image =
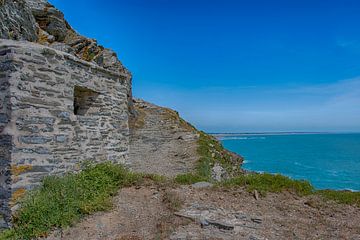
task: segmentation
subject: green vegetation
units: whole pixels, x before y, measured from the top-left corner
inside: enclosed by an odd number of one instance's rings
[[[98,211],[109,209],[111,206],[111,198],[119,189],[119,187],[128,186],[135,184],[142,180],[142,175],[131,173],[124,169],[122,166],[109,163],[104,163],[93,166],[89,166],[84,170],[78,174],[71,174],[61,177],[51,177],[45,178],[41,187],[29,193],[21,202],[22,207],[14,218],[13,225],[13,229],[6,231],[0,235],[0,239],[30,239],[36,237],[46,236],[51,229],[59,227],[65,227],[80,219],[83,215],[92,213]]]
[[[360,207],[360,192],[343,191],[329,190],[320,190],[315,193],[317,194],[328,200],[332,200],[338,203],[345,204],[354,205],[358,205],[356,206]]]
[[[230,176],[234,176],[239,175],[240,171],[240,162],[233,163],[233,156],[224,149],[220,142],[213,137],[202,132],[199,132],[200,136],[198,142],[198,147],[197,151],[200,156],[194,172],[192,173],[180,174],[175,178],[175,182],[182,184],[190,184],[201,181],[212,181],[211,176],[211,169],[216,163],[221,165],[226,171]]]
[[[225,187],[232,187],[243,186],[250,192],[255,190],[259,191],[260,194],[264,195],[268,192],[275,192],[290,191],[295,193],[301,196],[312,194],[314,191],[314,189],[310,183],[306,181],[300,180],[294,180],[282,175],[277,174],[275,175],[266,173],[262,174],[252,173],[250,174],[242,175],[225,181],[218,184],[218,186]]]
[[[187,173],[185,174],[180,174],[175,177],[175,182],[179,184],[186,185],[196,183],[196,182],[209,181],[209,178],[207,177],[205,177],[195,173]]]
[[[199,146],[197,150],[198,154],[201,156],[199,162],[197,166],[197,172],[202,176],[211,177],[211,167],[217,163],[221,165],[225,169],[229,175],[234,176],[238,175],[241,172],[239,167],[241,163],[240,161],[234,163],[234,156],[224,149],[222,145],[218,140],[211,136],[200,131],[200,136],[198,142]]]
[[[273,192],[275,193],[284,191],[288,191],[293,192],[300,196],[304,196],[312,194],[320,195],[325,200],[331,200],[343,204],[356,205],[360,207],[360,192],[343,191],[329,190],[315,190],[313,186],[307,181],[301,180],[294,180],[288,177],[278,174],[275,175],[266,173],[261,174],[255,173],[251,173],[249,174],[241,175],[222,182],[217,184],[218,187],[232,188],[233,187],[245,187],[247,191],[251,192],[256,190],[262,195],[266,195],[267,192]]]
[[[343,191],[329,190],[315,190],[313,186],[307,181],[301,180],[294,180],[288,177],[282,175],[276,174],[276,175],[265,173],[261,174],[255,173],[251,173],[249,174],[241,175],[222,182],[217,184],[218,187],[223,187],[227,188],[236,187],[245,187],[247,191],[251,192],[256,190],[262,195],[266,195],[267,192],[277,192],[288,191],[293,192],[300,196],[304,196],[312,194],[320,195],[325,200],[331,200],[343,204],[356,205],[360,207],[360,192]]]

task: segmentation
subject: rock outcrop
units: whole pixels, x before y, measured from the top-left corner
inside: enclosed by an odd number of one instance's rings
[[[1,18],[0,27],[0,38],[4,39],[23,40],[34,42],[38,40],[37,31],[37,25],[33,15],[30,9],[24,1],[2,0],[0,3],[0,20]]]
[[[193,170],[196,163],[200,157],[197,150],[199,134],[196,129],[179,117],[178,113],[170,109],[160,107],[142,100],[136,99],[134,102],[135,117],[130,120],[130,148],[129,159],[131,159],[130,166],[134,171],[160,174],[167,176],[173,176]]]
[[[95,63],[104,68],[117,72],[129,73],[118,59],[115,52],[100,45],[98,45],[96,40],[87,38],[77,33],[68,23],[64,18],[64,14],[45,0],[2,0],[0,10],[1,24],[1,33],[0,38],[16,40],[24,40],[32,42],[37,42],[44,45],[75,55],[80,59]]]

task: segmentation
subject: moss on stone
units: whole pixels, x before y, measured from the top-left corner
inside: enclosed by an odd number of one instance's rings
[[[10,205],[13,206],[21,199],[25,196],[26,190],[25,188],[20,188],[18,189],[12,193],[12,196],[10,201]]]
[[[32,165],[11,165],[11,172],[13,176],[18,176],[23,173],[31,170],[32,169]]]

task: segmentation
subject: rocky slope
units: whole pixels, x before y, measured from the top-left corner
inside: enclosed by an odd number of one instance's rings
[[[220,180],[231,176],[240,172],[240,166],[242,162],[242,157],[228,151],[221,146],[216,139],[199,131],[190,124],[181,118],[177,112],[173,110],[155,105],[139,99],[134,99],[133,104],[134,112],[133,116],[130,120],[130,151],[129,155],[130,161],[130,168],[134,171],[138,172],[153,173],[170,177],[196,171],[202,158],[207,158],[209,170],[213,179]]]
[[[169,176],[174,176],[181,173],[185,173],[194,169],[194,167],[200,156],[197,152],[197,142],[199,135],[194,127],[182,120],[176,112],[170,109],[160,107],[142,100],[134,100],[135,117],[131,118],[130,125],[131,132],[130,141],[130,168],[138,172],[154,173]]]

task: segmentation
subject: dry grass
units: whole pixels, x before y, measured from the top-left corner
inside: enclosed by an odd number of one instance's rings
[[[174,191],[166,190],[163,195],[163,202],[167,207],[170,210],[174,212],[180,210],[183,204],[184,204],[184,200],[181,198],[179,194]]]

